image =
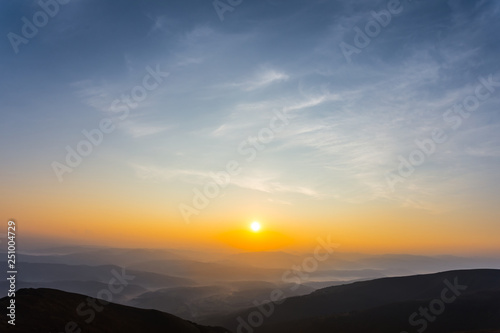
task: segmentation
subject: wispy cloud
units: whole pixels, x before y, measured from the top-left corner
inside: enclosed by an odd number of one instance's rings
[[[164,182],[173,180],[181,178],[185,181],[192,183],[201,183],[202,180],[209,177],[209,173],[205,171],[192,170],[182,169],[175,169],[162,167],[154,165],[142,165],[131,163],[130,166],[135,170],[136,174],[140,179],[149,180],[159,181]]]
[[[286,73],[282,72],[273,69],[269,69],[259,72],[254,78],[247,81],[240,82],[231,84],[230,86],[238,87],[245,91],[251,91],[265,87],[277,82],[286,81],[290,78]]]
[[[311,197],[318,198],[322,195],[313,189],[303,186],[290,185],[289,183],[285,184],[271,177],[240,176],[233,179],[231,183],[236,186],[246,189],[259,191],[272,194],[273,193],[286,193],[299,194]]]
[[[139,124],[133,121],[126,121],[122,123],[121,122],[120,126],[123,130],[134,138],[138,138],[152,135],[164,132],[173,128],[173,125],[165,126]]]
[[[249,175],[244,174],[231,177],[230,185],[236,186],[243,189],[262,192],[272,194],[280,193],[299,194],[315,198],[321,198],[323,195],[314,189],[306,186],[294,185],[288,182],[279,181],[279,177],[269,175],[265,176]],[[175,180],[181,180],[194,185],[202,185],[212,180],[212,171],[187,169],[175,169],[151,165],[141,165],[132,163],[131,166],[136,172],[137,176],[142,179],[149,180],[168,182]]]

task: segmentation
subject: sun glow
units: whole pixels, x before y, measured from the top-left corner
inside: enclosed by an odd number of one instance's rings
[[[250,227],[253,232],[258,232],[261,228],[261,226],[259,222],[257,221],[255,221],[251,223]]]

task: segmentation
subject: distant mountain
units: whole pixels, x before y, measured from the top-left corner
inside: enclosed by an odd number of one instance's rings
[[[218,314],[226,314],[240,309],[244,309],[254,305],[252,302],[256,299],[265,297],[270,294],[273,290],[281,288],[286,291],[286,297],[308,294],[315,290],[306,286],[301,286],[295,290],[291,290],[291,285],[280,285],[258,281],[246,281],[242,282],[229,282],[223,285],[182,287],[167,288],[144,293],[128,301],[126,304],[140,308],[150,308],[167,312],[188,320],[198,321],[201,318]]]
[[[19,253],[18,256],[19,261],[35,263],[54,263],[80,265],[102,265],[111,264],[123,266],[127,266],[135,263],[139,263],[145,260],[176,259],[184,259],[185,257],[171,251],[156,249],[131,249],[101,248],[97,249],[81,247],[69,247],[63,248],[59,248],[47,249],[39,254],[25,254]],[[70,250],[70,254],[65,252]]]
[[[101,265],[115,265],[128,268],[195,280],[198,285],[214,284],[224,281],[258,280],[279,283],[282,279],[283,273],[302,263],[308,257],[314,256],[314,253],[260,252],[248,252],[235,254],[204,252],[192,250],[164,249],[144,249],[100,248],[80,246],[65,246],[38,250],[30,253],[18,253],[17,260],[23,263],[43,263],[96,266]],[[367,280],[384,277],[434,273],[439,271],[461,269],[476,269],[485,267],[500,268],[500,258],[492,257],[429,256],[398,254],[372,255],[357,253],[335,252],[325,260],[321,262],[317,270],[309,273],[306,283],[319,283],[318,286],[335,285],[339,281]],[[0,253],[0,258],[7,257],[5,253]],[[151,286],[151,288],[161,288],[165,286]],[[334,282],[332,284],[324,283],[330,281]],[[64,280],[74,280],[68,277]]]
[[[16,306],[17,318],[14,326],[7,323],[8,318],[4,315],[0,316],[0,332],[20,332],[24,333],[49,332],[79,332],[78,328],[84,333],[103,333],[108,332],[135,333],[139,332],[144,333],[166,332],[179,333],[230,333],[226,329],[214,327],[202,326],[156,310],[145,310],[111,303],[103,305],[100,312],[90,311],[90,306],[82,308],[85,315],[79,315],[76,310],[80,304],[86,304],[88,297],[83,295],[65,292],[52,289],[21,289],[16,294]],[[6,297],[0,300],[0,308],[7,309],[10,299]],[[95,315],[92,319],[90,313]]]
[[[303,285],[314,289],[320,289],[328,287],[333,286],[343,285],[355,282],[361,281],[372,280],[370,279],[357,279],[355,280],[348,280],[328,281],[321,281],[315,282],[317,281],[303,283]]]
[[[304,255],[301,256],[292,254],[285,252],[244,252],[226,256],[225,258],[219,261],[219,262],[223,264],[240,265],[250,266],[262,268],[276,268],[287,269],[301,261],[303,259]]]
[[[31,288],[40,288],[57,289],[63,291],[87,295],[95,297],[101,290],[109,288],[107,283],[92,281],[65,281],[43,282],[32,282],[16,281],[16,289]],[[140,286],[133,284],[128,284],[121,292],[113,295],[113,302],[121,304],[132,305],[127,303],[131,299],[132,299],[148,291],[148,290]],[[3,292],[0,297],[6,296],[7,291],[9,288],[9,280],[4,282],[0,282],[0,288]]]
[[[263,297],[276,288],[290,288],[264,281],[227,281],[221,284],[197,286],[192,280],[155,273],[125,269],[126,274],[134,277],[121,292],[113,295],[112,302],[136,307],[164,311],[188,320],[197,320],[201,317],[229,312],[250,307],[255,297]],[[17,288],[47,288],[82,294],[94,297],[102,290],[107,288],[109,282],[114,276],[113,271],[121,273],[123,268],[112,265],[104,265],[98,266],[32,263],[20,262],[17,278]],[[311,292],[315,289],[305,286],[301,286],[295,290],[288,292],[286,296],[292,296],[303,295]],[[0,281],[0,297],[7,295],[9,281]]]
[[[240,332],[249,333],[249,329],[242,328],[238,321],[238,316],[248,323],[248,318],[264,318],[261,324],[251,328],[253,332],[293,333],[306,332],[387,332],[416,331],[409,323],[409,316],[423,305],[429,305],[430,301],[441,298],[444,289],[449,287],[445,281],[452,284],[465,285],[466,289],[461,291],[455,302],[446,305],[446,310],[440,318],[444,322],[451,320],[464,325],[452,326],[455,331],[481,329],[500,329],[500,270],[486,269],[441,272],[434,274],[376,279],[320,289],[308,295],[288,298],[282,304],[274,304],[272,314],[259,316],[254,313],[264,313],[261,309],[255,307],[218,318],[212,318],[203,322],[223,326],[236,332],[240,325]],[[432,332],[454,332],[445,326],[431,324],[427,332],[431,332],[430,327],[441,328]],[[468,316],[463,310],[471,311]],[[257,299],[260,303],[265,300]]]
[[[121,273],[123,268],[115,265],[105,265],[97,266],[42,263],[36,263],[18,262],[19,272],[17,276],[18,281],[29,283],[34,283],[36,287],[41,287],[45,283],[50,283],[60,281],[91,281],[104,283],[108,283],[113,276],[112,271]],[[137,271],[127,268],[125,273],[134,277],[130,284],[138,285],[147,289],[151,288],[156,289],[169,287],[188,286],[196,285],[195,281],[185,278],[175,277],[157,273]],[[0,290],[0,296],[6,295],[5,290]],[[78,289],[71,289],[68,291],[77,291]],[[80,288],[78,283],[74,288]],[[68,282],[64,286],[69,287]],[[0,265],[5,262],[0,261]]]
[[[359,258],[356,262],[358,270],[361,267],[375,269],[382,269],[388,271],[400,271],[405,270],[410,272],[408,275],[417,273],[411,273],[411,271],[422,274],[461,269],[478,269],[486,267],[496,268],[500,268],[500,258],[496,257],[463,257],[447,255],[445,256],[429,256],[402,254],[386,254],[384,255],[375,255]]]
[[[226,262],[224,263],[204,262],[192,260],[155,260],[153,261],[144,261],[140,263],[129,266],[130,269],[182,277],[189,278],[194,278],[201,284],[211,284],[215,282],[226,281],[234,281],[257,280],[275,282],[280,281],[283,273],[283,269],[274,269],[258,268],[250,266]]]

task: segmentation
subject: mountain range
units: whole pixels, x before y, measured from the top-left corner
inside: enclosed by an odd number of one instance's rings
[[[322,288],[302,296],[283,297],[273,303],[267,303],[256,294],[256,306],[232,312],[228,307],[223,315],[219,313],[202,317],[196,323],[167,313],[152,309],[144,309],[96,300],[85,295],[45,288],[25,288],[16,292],[16,326],[10,326],[4,316],[0,321],[2,331],[8,327],[11,332],[81,332],[114,332],[237,333],[328,333],[332,332],[353,333],[421,332],[438,333],[500,333],[500,270],[490,269],[449,271],[431,274],[383,278]],[[191,289],[191,294],[204,293],[217,295],[221,290],[201,287],[201,290]],[[0,300],[0,307],[6,309],[10,298],[5,297]],[[167,289],[162,291],[173,301],[177,296]],[[88,304],[100,304],[93,307]]]

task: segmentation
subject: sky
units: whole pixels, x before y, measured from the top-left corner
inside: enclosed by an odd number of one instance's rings
[[[207,247],[243,250],[311,250],[316,238],[328,235],[346,251],[377,253],[500,253],[498,213],[500,145],[500,62],[500,3],[493,1],[339,1],[257,0],[183,1],[53,0],[32,1],[5,0],[0,3],[0,30],[3,34],[0,51],[0,171],[0,220],[17,219],[19,238],[126,247]],[[262,228],[258,233],[249,230],[251,221],[260,221]]]

